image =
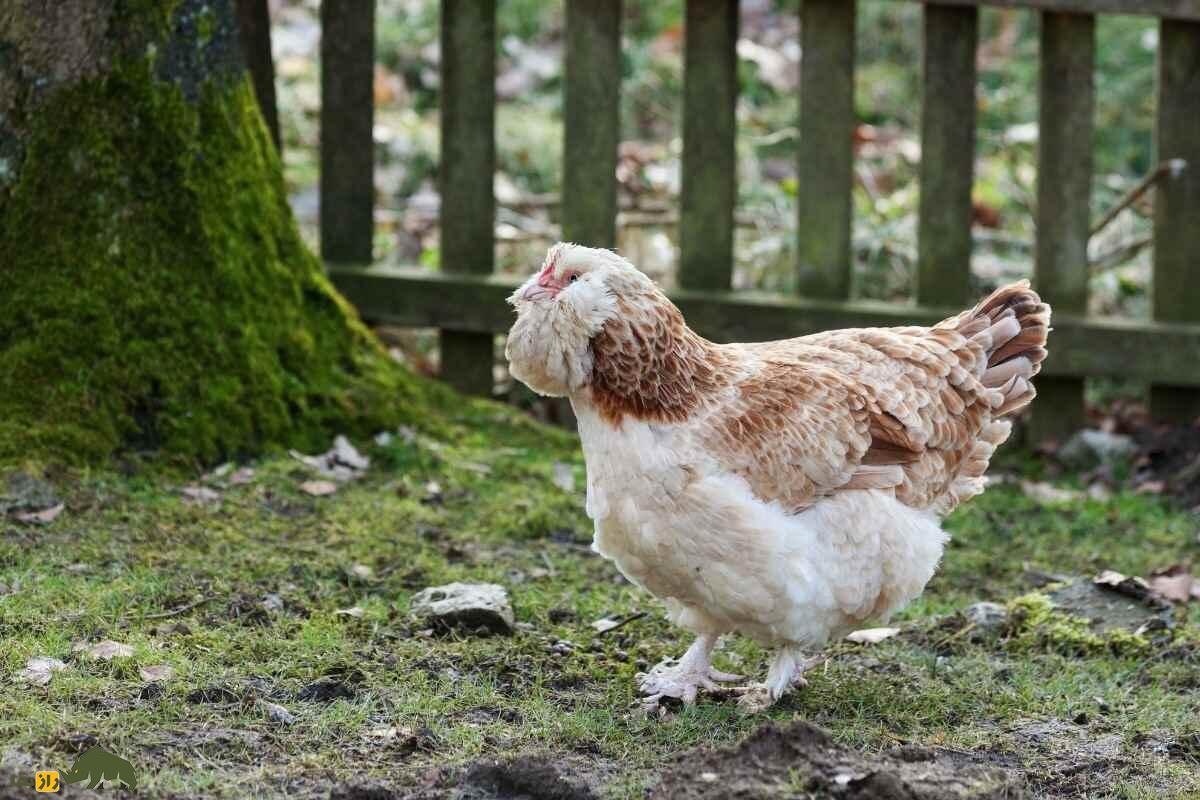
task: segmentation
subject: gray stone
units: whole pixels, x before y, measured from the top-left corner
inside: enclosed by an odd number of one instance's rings
[[[1098,430],[1081,430],[1071,437],[1059,450],[1057,454],[1058,459],[1067,466],[1076,469],[1087,469],[1103,464],[1111,464],[1131,458],[1136,450],[1136,445],[1132,437]]]
[[[489,632],[499,634],[510,634],[514,629],[515,617],[505,588],[495,584],[475,584],[453,583],[448,585],[426,588],[412,598],[410,609],[413,614],[432,627],[444,630],[459,627],[472,631],[482,628]]]
[[[1125,578],[1112,572],[1114,579],[1109,582],[1087,578],[1079,578],[1046,594],[1057,610],[1089,621],[1093,632],[1102,635],[1114,630],[1121,630],[1129,633],[1148,632],[1170,628],[1174,623],[1174,611],[1170,605],[1154,597],[1138,579],[1128,578],[1118,582],[1115,578]]]
[[[989,638],[997,635],[1002,631],[1008,620],[1008,609],[1003,605],[992,602],[983,601],[971,605],[963,610],[963,616],[969,624],[973,626],[972,638]]]

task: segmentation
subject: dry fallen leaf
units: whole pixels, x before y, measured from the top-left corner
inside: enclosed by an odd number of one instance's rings
[[[337,484],[330,481],[316,480],[303,482],[300,486],[300,490],[312,496],[326,496],[335,493],[338,489]]]
[[[248,483],[254,479],[256,473],[254,469],[250,467],[244,467],[235,471],[229,478],[229,483],[239,485]]]
[[[348,608],[335,610],[335,614],[338,615],[347,616],[355,618],[360,618],[364,615],[364,611],[361,607],[356,606]]]
[[[366,736],[387,741],[391,741],[399,738],[406,739],[415,735],[414,729],[408,727],[386,726],[379,726],[371,729],[366,732]]]
[[[88,657],[94,660],[108,661],[117,658],[123,658],[132,657],[134,653],[133,648],[127,645],[111,640],[104,640],[89,648],[86,652]]]
[[[1099,585],[1118,586],[1129,579],[1126,575],[1113,570],[1105,570],[1093,578],[1093,583]]]
[[[1024,494],[1037,502],[1044,504],[1056,504],[1074,501],[1083,496],[1081,492],[1060,488],[1044,482],[1022,481],[1021,487]]]
[[[1106,587],[1113,591],[1141,600],[1146,599],[1150,594],[1149,584],[1139,576],[1127,576],[1113,570],[1105,570],[1092,579],[1093,584]]]
[[[31,524],[47,525],[54,521],[61,513],[64,509],[64,503],[59,503],[44,510],[18,513],[15,516],[18,521]]]
[[[181,492],[184,498],[184,503],[197,505],[204,504],[212,504],[220,501],[221,495],[216,491],[210,488],[196,485],[190,485],[182,488]]]
[[[171,679],[174,675],[174,669],[169,665],[152,665],[139,668],[139,674],[144,681],[152,683],[157,682],[164,682]]]
[[[610,617],[606,617],[592,621],[591,625],[599,634],[614,629],[620,625],[621,620]]]
[[[1151,480],[1142,483],[1136,487],[1135,494],[1162,494],[1165,490],[1165,485],[1164,481],[1158,480]]]
[[[1176,564],[1166,568],[1152,572],[1148,582],[1150,590],[1161,598],[1174,603],[1187,603],[1198,590],[1194,579],[1186,565]]]
[[[66,669],[66,665],[62,660],[44,656],[35,656],[28,659],[24,669],[16,676],[33,685],[45,686],[49,683],[53,673]]]
[[[350,567],[349,572],[352,576],[361,580],[368,580],[372,578],[373,574],[373,570],[370,566],[363,564],[355,564]]]
[[[858,630],[848,634],[845,638],[849,641],[860,644],[876,644],[899,634],[901,629],[894,627],[882,627],[876,628]]]

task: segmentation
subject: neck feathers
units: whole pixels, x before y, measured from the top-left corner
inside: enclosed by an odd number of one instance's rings
[[[593,363],[590,396],[601,417],[617,427],[626,416],[643,421],[678,423],[684,420],[714,392],[730,383],[728,359],[717,346],[699,336],[687,327],[679,310],[662,296],[637,298],[633,301],[619,300],[616,314],[608,320],[592,341]]]

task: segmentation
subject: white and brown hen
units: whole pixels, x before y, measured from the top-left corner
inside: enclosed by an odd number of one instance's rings
[[[712,669],[710,655],[718,636],[735,630],[777,649],[765,683],[741,689],[747,705],[775,702],[815,662],[804,655],[874,618],[886,618],[919,595],[937,567],[947,537],[939,518],[983,489],[988,458],[1010,433],[1008,417],[1035,397],[1031,381],[1044,357],[1050,310],[1024,282],[999,289],[973,308],[931,327],[840,330],[765,344],[713,344],[692,331],[667,297],[628,261],[609,251],[561,243],[551,248],[542,269],[511,296],[518,315],[505,349],[512,374],[541,395],[569,396],[578,420],[587,469],[587,511],[595,524],[594,549],[613,560],[627,578],[665,602],[671,620],[698,635],[682,659],[664,661],[639,679],[652,704],[667,695],[693,703],[698,690],[738,678]]]

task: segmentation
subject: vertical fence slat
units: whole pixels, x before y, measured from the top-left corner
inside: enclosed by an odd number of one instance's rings
[[[562,206],[563,239],[588,246],[609,248],[615,245],[617,203],[615,174],[619,138],[620,42],[621,0],[567,0],[564,105],[564,155]]]
[[[238,0],[236,9],[240,35],[240,42],[244,60],[252,79],[258,104],[277,151],[281,152],[281,138],[278,118],[276,94],[274,82],[275,78],[271,41],[271,25],[269,11],[269,0]]]
[[[839,299],[849,296],[852,259],[851,244],[853,165],[852,139],[855,122],[854,91],[855,18],[856,0],[804,0],[802,8],[801,37],[800,135],[798,173],[798,292],[811,297]]]
[[[371,261],[374,226],[374,156],[373,141],[374,99],[373,95],[375,10],[373,0],[323,0],[321,10],[320,217],[321,252],[324,259],[334,262],[367,263]]]
[[[1181,173],[1166,177],[1156,188],[1154,229],[1155,247],[1153,286],[1153,315],[1155,319],[1174,322],[1200,323],[1200,23],[1162,20],[1160,24],[1158,85],[1157,156],[1158,160],[1183,159],[1187,164]],[[1151,413],[1155,418],[1181,422],[1193,420],[1200,416],[1200,394],[1197,390],[1154,384],[1150,396]]]
[[[1035,271],[1035,287],[1059,314],[1084,315],[1087,309],[1087,244],[1089,236],[1094,112],[1095,16],[1044,12],[1041,16],[1041,52]],[[1034,443],[1061,438],[1083,424],[1084,384],[1080,378],[1038,378],[1038,400],[1033,406],[1032,430]]]
[[[731,288],[734,241],[734,209],[736,201],[736,135],[738,0],[688,0],[686,5],[681,206],[680,233],[681,252],[679,282],[685,288],[722,290]]]
[[[495,205],[493,183],[495,167],[495,0],[441,0],[441,140],[440,173],[441,206],[440,261],[442,270],[484,274],[493,271]],[[493,387],[493,336],[443,329],[440,334],[441,376],[460,391],[489,396]]]
[[[917,301],[934,306],[958,306],[969,298],[972,210],[971,196],[974,172],[976,113],[976,56],[978,8],[931,5],[924,6],[924,34],[919,221],[918,240]]]

